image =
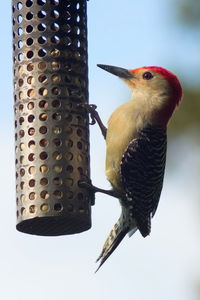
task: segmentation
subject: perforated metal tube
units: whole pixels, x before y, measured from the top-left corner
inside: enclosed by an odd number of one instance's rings
[[[86,113],[78,107],[78,104],[88,101],[87,37],[86,0],[12,0],[13,18],[13,44],[15,120],[16,180],[17,226],[18,231],[41,235],[56,235],[77,233],[89,229],[91,225],[91,206],[93,199],[87,190],[79,187],[79,180],[90,181],[89,152],[89,139],[88,118]]]

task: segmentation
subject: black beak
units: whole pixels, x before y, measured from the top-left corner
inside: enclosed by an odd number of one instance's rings
[[[109,72],[121,78],[128,79],[134,78],[134,75],[130,73],[130,71],[126,69],[114,66],[99,64],[97,64],[97,66],[108,72]]]

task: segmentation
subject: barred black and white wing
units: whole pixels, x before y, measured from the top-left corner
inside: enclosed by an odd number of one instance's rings
[[[151,233],[151,217],[155,214],[158,204],[163,184],[166,156],[166,152],[167,142],[166,133],[162,128],[155,126],[148,126],[140,132],[138,138],[131,141],[124,154],[121,163],[121,171],[122,183],[126,196],[126,197],[122,199],[122,204],[128,208],[131,216],[136,220],[137,227],[144,237]]]

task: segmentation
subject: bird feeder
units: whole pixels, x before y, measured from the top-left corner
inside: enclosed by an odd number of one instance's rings
[[[87,189],[81,188],[80,181],[90,182],[89,132],[88,113],[80,108],[80,104],[88,102],[87,27],[86,0],[12,0],[14,83],[15,136],[16,192],[17,216],[17,229],[22,232],[39,235],[58,235],[78,233],[87,230],[91,227],[91,206],[94,202],[93,196]]]

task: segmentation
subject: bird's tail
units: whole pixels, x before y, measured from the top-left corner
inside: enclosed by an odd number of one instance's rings
[[[120,243],[124,237],[128,232],[129,231],[129,227],[124,224],[123,219],[123,215],[121,215],[119,219],[115,224],[113,228],[109,234],[105,242],[101,253],[96,262],[100,260],[100,264],[95,273],[96,273],[103,264],[107,259],[110,256]]]

